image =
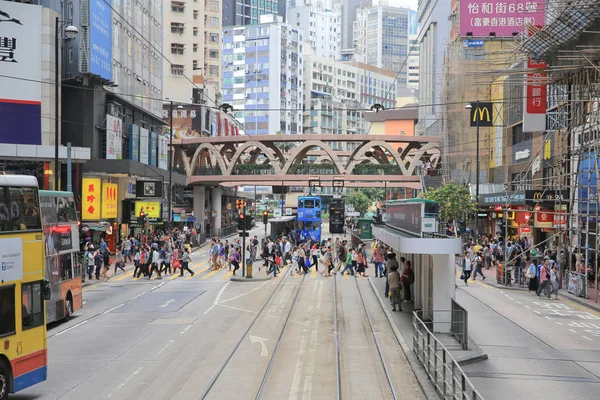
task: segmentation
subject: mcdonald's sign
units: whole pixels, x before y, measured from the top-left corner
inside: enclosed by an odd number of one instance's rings
[[[480,102],[478,103],[474,102],[476,103],[471,103],[470,126],[474,127],[478,125],[481,127],[488,127],[493,126],[493,103],[489,102],[484,103]]]

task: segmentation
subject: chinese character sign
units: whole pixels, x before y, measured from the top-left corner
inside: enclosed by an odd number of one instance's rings
[[[171,116],[173,123],[173,139],[184,139],[197,138],[202,136],[202,120],[201,115],[203,111],[200,106],[192,105],[185,105],[182,110],[173,109],[173,114],[169,116],[170,108],[170,104],[165,104],[163,110],[163,120],[166,124],[163,128],[163,132],[170,135],[170,128]]]
[[[113,183],[102,183],[102,218],[117,218],[118,190],[118,185]]]
[[[82,178],[82,185],[81,208],[82,209],[81,216],[82,221],[95,221],[100,220],[100,208],[102,192],[101,183],[101,178]]]
[[[111,115],[106,115],[106,159],[122,159],[122,120]]]
[[[526,25],[544,25],[546,0],[462,0],[460,3],[460,30],[461,36],[472,36],[476,37],[489,36],[490,32],[494,32],[497,37],[512,37],[514,32],[523,32]]]
[[[42,6],[14,2],[0,1],[0,143],[42,145],[41,124],[41,76],[42,30],[51,29],[42,23]],[[54,23],[52,18],[52,32]]]
[[[524,89],[523,132],[537,132],[546,130],[546,108],[547,80],[547,74],[544,70],[549,66],[545,62],[528,59],[528,68],[531,72],[526,75],[526,84]]]
[[[135,201],[135,215],[139,217],[140,211],[144,211],[145,215],[149,218],[161,218],[161,202],[157,202]]]

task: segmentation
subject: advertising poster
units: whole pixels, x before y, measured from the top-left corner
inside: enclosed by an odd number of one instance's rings
[[[139,161],[144,164],[148,164],[149,162],[149,133],[148,129],[140,127],[139,129],[140,131],[140,140]]]
[[[136,124],[131,124],[129,129],[130,135],[129,149],[130,159],[134,161],[139,161],[140,135],[140,131],[139,126],[135,125]]]
[[[23,279],[23,247],[21,238],[4,238],[0,243],[0,282],[6,283]]]
[[[167,170],[168,168],[168,156],[169,142],[167,137],[163,136],[162,135],[159,139],[159,155],[158,166],[159,168]]]
[[[492,136],[492,143],[490,147],[492,151],[492,155],[490,158],[490,168],[499,167],[503,165],[503,154],[504,112],[503,106],[504,102],[504,83],[506,76],[501,76],[492,82],[491,93],[491,98],[493,105],[493,109],[497,110],[497,113],[493,117],[494,124]]]
[[[546,103],[547,89],[547,73],[543,71],[548,68],[548,64],[542,61],[538,61],[529,58],[527,68],[532,72],[527,74],[524,90],[523,115],[523,132],[538,132],[546,130],[546,113],[547,107]]]
[[[41,91],[42,7],[37,5],[0,1],[0,143],[4,143],[42,145],[41,126]]]
[[[111,115],[106,114],[106,159],[122,159],[122,120]]]
[[[137,218],[142,210],[148,218],[157,218],[157,219],[161,217],[161,203],[157,201],[158,202],[140,201],[135,201],[135,213]]]
[[[150,136],[149,137],[150,146],[149,157],[149,165],[153,166],[157,166],[158,143],[158,136],[157,132],[149,132]]]
[[[479,37],[488,37],[492,31],[496,37],[511,37],[516,32],[523,32],[526,26],[531,25],[544,25],[546,0],[516,0],[509,2],[501,0],[471,0],[460,2],[460,35],[464,37],[468,36]]]
[[[111,32],[112,24],[112,16],[111,1],[99,0],[90,0],[89,4],[90,16],[89,39],[89,72],[99,76],[107,80],[112,80],[112,36]]]
[[[117,218],[118,196],[118,185],[113,183],[102,183],[102,218]]]
[[[201,106],[195,105],[184,105],[182,110],[173,109],[173,139],[183,139],[198,138],[202,136],[202,113]],[[163,132],[168,136],[170,133],[170,118],[169,113],[170,109],[170,105],[166,104],[163,109],[163,119],[167,125],[163,126]]]
[[[81,213],[81,221],[96,221],[100,219],[101,185],[101,178],[82,178]]]

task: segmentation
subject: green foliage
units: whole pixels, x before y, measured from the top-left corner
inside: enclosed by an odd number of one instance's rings
[[[377,201],[377,202],[385,200],[384,197],[384,189],[382,188],[360,188],[362,189],[357,189],[362,192],[372,201]]]
[[[334,164],[326,162],[321,163],[317,163],[295,164],[292,165],[289,172],[293,174],[314,174],[325,175],[338,174],[337,168]]]
[[[453,182],[450,182],[436,189],[431,188],[426,192],[425,197],[427,199],[437,201],[439,208],[439,219],[442,221],[447,222],[460,220],[466,218],[476,210],[476,206],[472,199],[467,187],[460,186]]]
[[[372,204],[374,200],[368,197],[363,191],[359,190],[354,190],[345,198],[345,202],[352,205],[355,211],[359,212],[361,216],[364,216],[368,211]]]
[[[352,173],[356,175],[372,175],[395,174],[400,174],[400,168],[393,164],[380,164],[368,163],[366,164],[359,164],[354,167]]]

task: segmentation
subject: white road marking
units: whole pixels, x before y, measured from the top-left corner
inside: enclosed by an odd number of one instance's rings
[[[268,281],[266,281],[257,287],[253,289],[248,292],[240,294],[231,298],[220,301],[219,305],[220,304],[231,301],[236,299],[247,295],[254,292],[254,291],[258,290],[268,283],[270,282]]]
[[[106,311],[102,313],[104,315],[110,313],[110,312],[115,310],[123,306],[125,304],[123,303]]]
[[[253,343],[260,343],[261,347],[261,352],[260,356],[263,357],[267,357],[269,353],[268,348],[265,343],[265,341],[271,340],[270,339],[257,336],[249,335],[250,342]]]
[[[509,299],[514,301],[515,300],[511,297],[507,295],[506,297]]]
[[[321,309],[323,289],[323,282],[322,279],[319,283],[319,287],[317,297],[317,317],[313,324],[311,336],[309,352],[310,356],[305,375],[305,380],[302,398],[310,400],[312,396],[313,383],[314,367],[316,355],[316,351],[318,335],[318,330],[320,322],[319,311]]]
[[[548,316],[545,316],[546,319],[551,320],[553,319]]]
[[[215,306],[219,304],[220,299],[223,293],[228,286],[231,282],[232,281],[228,281],[219,291],[214,301],[212,306],[207,309],[203,314],[205,315],[212,310]]]
[[[173,342],[174,344],[174,340],[170,340],[155,356],[156,357],[160,356],[160,354],[162,354]]]
[[[521,305],[522,303],[523,302],[517,301],[517,303]]]
[[[541,315],[541,313],[539,311],[535,310],[533,312],[539,315]]]
[[[564,326],[561,322],[555,321],[556,323],[562,326]]]
[[[223,304],[217,304],[217,306],[240,311],[251,313],[252,313],[256,314],[257,312],[253,310],[245,309],[237,307],[225,305]]]
[[[189,329],[193,326],[192,325],[191,323],[189,326],[184,329],[181,333],[182,334],[183,334]]]
[[[148,291],[144,292],[143,292],[139,294],[132,298],[132,300],[137,298],[149,292],[146,292]]]
[[[529,309],[532,308],[526,305],[524,306]]]
[[[167,301],[163,304],[158,307],[163,308],[164,308],[168,307],[171,303],[175,302],[175,299],[171,299]]]
[[[108,398],[111,398],[115,392],[119,390],[129,381],[142,370],[143,367],[140,367],[125,379],[115,390],[110,393],[109,392]]]
[[[80,323],[75,325],[60,332],[54,335],[54,336],[58,336],[69,331],[78,327],[88,322],[88,320],[85,320]]]
[[[153,291],[159,288],[165,284],[167,282],[161,282],[161,283],[156,286],[155,286],[148,291]]]
[[[575,330],[571,329],[569,329],[571,332],[576,334],[577,332]]]
[[[585,336],[582,336],[583,338],[588,340],[589,341],[593,341],[593,340]]]

